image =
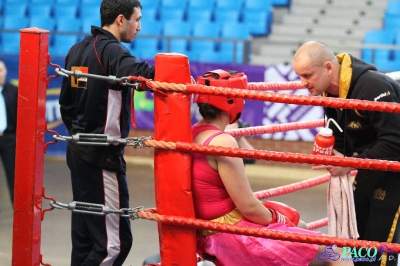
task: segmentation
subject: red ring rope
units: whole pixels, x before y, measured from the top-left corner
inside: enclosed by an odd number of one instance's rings
[[[305,87],[301,85],[301,83],[297,81],[292,81],[290,82],[249,82],[248,85],[248,89],[251,90],[256,90],[260,91],[267,90],[290,90],[301,89],[305,89]]]
[[[264,134],[269,133],[284,132],[293,130],[306,129],[310,129],[318,127],[324,126],[324,119],[313,121],[297,122],[293,122],[289,123],[272,125],[264,126],[260,126],[244,128],[236,129],[231,129],[225,130],[225,132],[235,137],[242,136],[247,136]]]
[[[363,240],[357,240],[342,238],[327,236],[326,235],[320,236],[297,233],[291,233],[262,228],[263,229],[244,226],[239,226],[203,220],[199,219],[174,216],[170,216],[158,214],[148,210],[138,211],[138,216],[143,219],[154,220],[163,223],[180,226],[188,227],[211,230],[222,232],[274,239],[276,240],[280,240],[312,244],[327,245],[336,245],[339,247],[352,247],[361,248],[374,247],[378,249],[383,245],[397,253],[400,253],[400,244]]]

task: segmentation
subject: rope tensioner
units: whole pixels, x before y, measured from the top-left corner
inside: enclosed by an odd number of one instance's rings
[[[70,136],[53,135],[53,138],[59,141],[70,141],[77,144],[84,145],[107,146],[111,144],[125,144],[128,146],[132,146],[136,149],[138,148],[142,148],[146,147],[145,140],[153,139],[151,136],[145,137],[140,137],[118,138],[112,137],[106,134],[99,134],[81,133],[77,133],[77,134]]]
[[[50,201],[51,206],[56,209],[63,209],[65,208],[72,211],[72,212],[103,216],[107,214],[118,214],[122,217],[126,217],[130,218],[134,220],[139,218],[137,213],[142,210],[144,210],[144,206],[140,206],[135,208],[123,208],[118,210],[107,207],[102,204],[98,204],[83,202],[74,201],[67,204],[62,203],[58,202]]]
[[[136,90],[141,90],[139,89],[141,82],[145,82],[149,81],[149,80],[142,77],[135,77],[133,76],[117,78],[116,76],[105,76],[86,73],[81,72],[83,71],[77,70],[73,71],[69,71],[58,66],[55,70],[56,73],[61,76],[66,77],[73,76],[76,78],[91,78],[103,80],[108,82],[112,84],[118,83],[124,86],[130,86],[134,88]]]

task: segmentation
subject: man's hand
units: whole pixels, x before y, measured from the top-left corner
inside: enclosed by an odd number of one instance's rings
[[[326,165],[313,165],[312,168],[312,170],[319,170],[326,169],[331,175],[332,176],[341,176],[351,172],[351,171],[356,169],[349,167],[336,166]],[[333,155],[335,156],[342,157],[344,158],[343,154],[342,154],[336,150],[333,150]]]

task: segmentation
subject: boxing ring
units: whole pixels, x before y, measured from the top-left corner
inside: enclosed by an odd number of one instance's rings
[[[17,126],[17,141],[12,262],[14,266],[39,265],[47,265],[40,251],[41,235],[41,224],[46,212],[58,207],[79,211],[79,207],[88,208],[106,215],[126,215],[133,219],[141,218],[158,222],[159,242],[162,265],[176,265],[189,266],[196,265],[198,261],[196,254],[196,228],[290,241],[362,248],[386,246],[396,253],[400,253],[400,244],[357,240],[334,237],[299,234],[288,235],[278,231],[236,226],[195,219],[190,180],[191,168],[191,153],[198,153],[284,162],[344,166],[350,166],[354,168],[390,171],[400,171],[400,163],[391,161],[323,156],[304,154],[205,146],[192,143],[190,115],[191,95],[197,93],[238,97],[255,100],[305,105],[325,106],[400,113],[400,105],[396,103],[388,103],[364,101],[290,95],[268,92],[268,90],[291,89],[299,88],[299,83],[250,83],[247,89],[224,88],[192,84],[187,56],[176,54],[157,54],[155,58],[156,74],[154,80],[149,80],[139,77],[129,77],[120,81],[129,86],[137,86],[137,82],[144,83],[154,92],[154,113],[155,121],[154,138],[114,139],[107,136],[89,137],[84,134],[73,139],[69,139],[47,129],[45,118],[46,89],[50,79],[66,73],[58,66],[52,65],[48,53],[49,31],[33,28],[21,30],[19,100]],[[62,204],[56,201],[54,197],[46,196],[43,184],[44,154],[49,143],[44,143],[44,132],[54,134],[56,141],[65,140],[80,142],[91,141],[107,144],[121,142],[136,148],[150,147],[155,149],[154,164],[156,208],[139,208],[106,211],[106,206],[94,206],[89,203]],[[234,136],[245,136],[272,132],[322,126],[324,121],[239,129],[228,131]],[[262,199],[292,192],[329,181],[329,174],[319,177],[282,187],[256,192],[257,198]],[[327,225],[327,218],[308,224],[309,230]],[[58,75],[47,77],[47,68],[49,64],[56,67]],[[43,199],[49,200],[52,208],[43,207]],[[75,75],[82,75],[82,73],[67,73]]]

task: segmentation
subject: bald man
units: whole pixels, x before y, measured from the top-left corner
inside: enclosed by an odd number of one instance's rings
[[[314,41],[303,43],[293,57],[293,67],[301,82],[313,96],[331,97],[346,99],[355,99],[382,102],[400,102],[400,86],[392,79],[377,71],[375,66],[362,61],[346,53],[335,55],[327,45]],[[327,118],[333,118],[344,129],[342,134],[335,126],[331,126],[336,140],[334,155],[339,156],[348,156],[362,158],[400,161],[400,114],[325,107],[324,111]],[[400,212],[400,172],[378,171],[359,169],[354,181],[354,196],[356,211],[358,231],[360,235],[359,239],[399,243],[399,235],[398,216]],[[382,265],[397,265],[397,255],[381,255],[383,249],[377,253],[375,262],[364,262],[356,265],[381,265],[382,261],[386,263]],[[347,173],[354,169],[349,167],[321,166],[326,168],[333,176],[339,176]]]

